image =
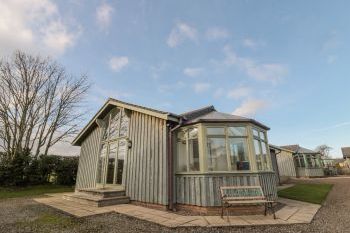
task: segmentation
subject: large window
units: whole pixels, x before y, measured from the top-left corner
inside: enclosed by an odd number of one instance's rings
[[[241,126],[237,127],[206,127],[207,141],[207,157],[208,171],[230,171],[245,170],[249,170],[249,163],[247,151],[247,139],[246,128]]]
[[[269,170],[268,150],[267,138],[266,133],[265,131],[259,130],[255,128],[253,128],[253,139],[255,154],[256,162],[258,171],[259,170]]]
[[[189,128],[179,132],[177,136],[177,168],[178,172],[182,172],[199,171],[200,169],[199,155],[198,134],[198,128],[194,127],[195,128]]]

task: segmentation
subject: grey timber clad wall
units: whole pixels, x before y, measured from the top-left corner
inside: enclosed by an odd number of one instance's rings
[[[132,112],[130,120],[129,140],[131,140],[132,145],[131,149],[129,149],[126,161],[125,183],[126,195],[129,196],[131,200],[136,201],[167,205],[167,163],[166,156],[167,136],[166,121],[152,116],[137,112]]]
[[[80,153],[76,185],[76,189],[87,188],[91,188],[95,187],[96,183],[96,173],[97,169],[98,157],[100,145],[101,129],[96,127],[87,137],[82,144]]]
[[[277,197],[276,183],[275,174],[272,172],[266,172],[268,173],[240,174],[201,175],[187,174],[180,174],[176,175],[176,197],[177,203],[181,204],[185,204],[201,206],[221,206],[219,186],[224,186],[257,185],[261,185],[265,193],[266,194],[270,193]]]
[[[289,152],[282,151],[281,153],[277,154],[277,161],[279,173],[280,177],[296,177],[296,170],[294,162],[292,153],[287,153]]]
[[[323,168],[309,168],[297,167],[297,173],[298,177],[319,177],[324,176],[324,172]]]
[[[260,185],[262,188],[266,197],[273,200],[277,199],[277,183],[275,178],[275,174],[272,172],[267,172],[263,173],[259,173],[259,179]],[[268,196],[271,195],[273,196]]]

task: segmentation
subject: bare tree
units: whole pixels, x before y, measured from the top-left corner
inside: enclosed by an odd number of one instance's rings
[[[13,158],[16,153],[20,153],[24,151],[31,151],[36,157],[41,153],[47,154],[50,147],[58,142],[66,139],[77,133],[77,127],[83,115],[81,109],[82,103],[89,86],[86,76],[76,77],[67,74],[64,68],[49,58],[43,58],[39,56],[34,56],[18,51],[13,56],[8,59],[4,58],[0,60],[0,146],[8,158]]]
[[[325,144],[323,144],[318,146],[317,146],[315,150],[316,151],[320,153],[324,158],[329,158],[330,156],[330,152],[333,148]]]

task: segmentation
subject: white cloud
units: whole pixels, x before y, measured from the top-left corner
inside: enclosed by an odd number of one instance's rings
[[[167,41],[168,46],[172,48],[173,48],[184,42],[186,40],[197,41],[197,32],[196,28],[192,27],[186,23],[180,22],[174,26],[169,35]]]
[[[250,38],[245,38],[243,41],[243,45],[246,47],[253,49],[255,49],[259,44],[258,42]]]
[[[329,55],[327,58],[327,62],[328,64],[332,64],[339,58],[335,55]]]
[[[214,28],[209,28],[206,32],[206,38],[209,40],[226,39],[230,37],[230,33],[226,29],[217,27],[212,27]]]
[[[249,96],[251,93],[252,92],[251,88],[247,87],[243,87],[242,85],[242,87],[238,87],[231,90],[227,93],[227,96],[228,98],[237,99]]]
[[[225,89],[223,88],[219,88],[215,90],[213,95],[215,99],[216,98],[221,98],[225,93]]]
[[[224,50],[225,56],[224,64],[230,66],[234,65],[238,67],[244,71],[247,75],[257,80],[265,81],[269,81],[273,83],[276,83],[285,77],[288,73],[287,67],[281,64],[277,63],[259,63],[254,60],[250,58],[246,58],[238,56],[229,46],[225,46]]]
[[[113,12],[114,12],[114,8],[110,5],[106,3],[102,3],[101,5],[97,7],[96,12],[96,17],[97,23],[101,29],[106,30],[110,24]]]
[[[210,89],[211,85],[208,83],[195,83],[194,86],[194,91],[197,93],[201,93],[206,91]]]
[[[81,32],[80,28],[65,21],[67,18],[61,15],[55,2],[50,0],[28,0],[24,1],[20,0],[4,0],[0,2],[0,54],[8,54],[17,49],[23,50],[29,52],[39,52],[51,55],[59,55],[65,52],[66,49],[74,45]]]
[[[203,68],[198,68],[199,67],[195,68],[185,68],[183,72],[186,75],[191,77],[195,77],[199,76],[203,71]]]
[[[116,57],[112,57],[109,61],[109,65],[112,70],[116,72],[118,72],[120,71],[129,64],[129,60],[128,57],[124,56],[119,56],[121,57],[114,56]]]
[[[248,99],[250,100],[245,100],[239,107],[234,110],[232,114],[234,115],[250,117],[255,115],[258,111],[265,109],[267,106],[268,108],[268,104],[267,102],[263,100],[253,99]]]

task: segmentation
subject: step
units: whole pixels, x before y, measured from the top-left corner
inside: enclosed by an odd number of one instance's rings
[[[63,194],[63,199],[75,202],[89,206],[96,207],[100,207],[113,205],[124,204],[128,204],[130,200],[129,197],[125,196],[109,197],[102,198],[98,196],[89,195],[73,194],[65,194],[64,196]]]
[[[75,192],[78,194],[92,196],[97,196],[103,198],[116,197],[125,196],[125,190],[106,189],[105,189],[80,189]]]

